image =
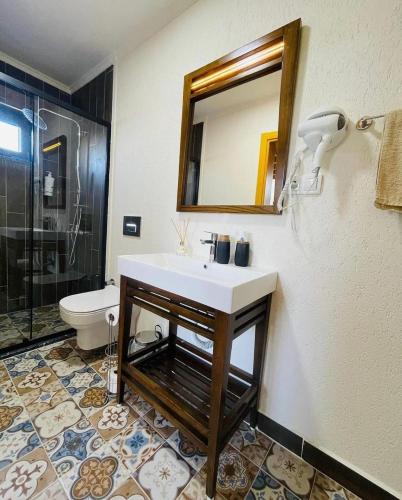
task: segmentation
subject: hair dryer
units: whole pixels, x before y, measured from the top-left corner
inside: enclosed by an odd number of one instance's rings
[[[313,153],[313,172],[315,175],[312,186],[318,181],[318,177],[321,166],[324,153],[338,145],[346,135],[347,131],[348,120],[343,110],[337,107],[323,108],[312,114],[298,126],[298,136],[304,139],[306,147],[295,153],[292,169],[288,175],[284,186],[278,199],[277,206],[279,212],[293,205],[291,204],[284,206],[285,195],[291,196],[292,192],[291,185],[302,162],[303,153],[306,149],[310,149]]]
[[[321,167],[323,155],[325,152],[337,146],[343,139],[346,136],[348,120],[344,112],[340,108],[335,107],[331,108],[325,108],[321,109],[307,117],[307,119],[298,126],[298,136],[304,139],[307,146],[313,153],[313,171],[317,177]]]

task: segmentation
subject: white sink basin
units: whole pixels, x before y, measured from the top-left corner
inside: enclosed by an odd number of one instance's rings
[[[178,256],[173,254],[144,254],[142,255],[124,255],[118,257],[118,269],[120,274],[165,290],[227,313],[232,313],[260,298],[274,291],[276,287],[277,273],[271,270],[263,270],[252,267],[241,268],[230,264],[226,265],[215,263],[208,263],[194,258]]]

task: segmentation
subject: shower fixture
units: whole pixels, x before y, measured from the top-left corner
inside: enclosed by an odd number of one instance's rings
[[[36,126],[38,126],[42,130],[47,130],[47,125],[45,121],[37,114],[36,113],[34,114],[32,110],[28,108],[20,108],[16,107],[4,102],[0,102],[0,104],[14,110],[21,112],[28,121]]]
[[[43,131],[47,130],[47,125],[45,121],[40,117],[38,113],[34,113],[31,109],[27,108],[20,109],[22,113],[28,121],[36,126],[38,126]]]
[[[70,231],[68,232],[70,240],[69,259],[69,265],[74,265],[76,256],[75,250],[81,222],[82,210],[82,205],[80,205],[81,195],[80,168],[80,161],[79,157],[80,151],[82,133],[80,124],[75,120],[67,116],[49,109],[47,108],[39,108],[37,113],[39,128],[41,128],[41,121],[48,128],[46,124],[39,114],[42,112],[47,112],[59,117],[71,121],[77,128],[77,137],[76,160],[76,164],[75,166],[77,183],[76,200],[74,205],[75,209],[73,221],[70,226]],[[24,113],[23,111],[25,117],[32,123],[36,120],[35,113]],[[39,151],[39,146],[36,150]]]

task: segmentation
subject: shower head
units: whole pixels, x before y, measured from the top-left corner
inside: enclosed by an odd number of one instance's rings
[[[26,108],[24,108],[21,110],[23,114],[28,121],[36,126],[38,126],[42,130],[47,130],[47,125],[45,121],[37,114],[32,111],[33,110]]]

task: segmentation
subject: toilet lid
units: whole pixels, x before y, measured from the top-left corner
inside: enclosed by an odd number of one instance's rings
[[[120,295],[119,287],[111,285],[107,285],[104,289],[71,295],[61,299],[59,303],[61,307],[68,311],[78,313],[88,313],[103,309],[119,305]]]

